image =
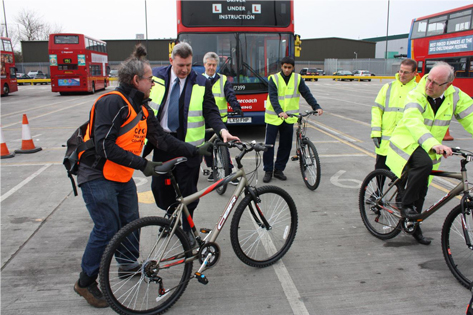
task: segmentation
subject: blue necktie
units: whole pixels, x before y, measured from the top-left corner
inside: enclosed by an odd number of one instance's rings
[[[179,78],[176,78],[171,91],[169,103],[168,108],[168,128],[169,128],[171,132],[176,132],[179,126],[179,101],[180,93]]]

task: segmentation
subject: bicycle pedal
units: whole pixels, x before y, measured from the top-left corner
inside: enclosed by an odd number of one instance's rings
[[[296,156],[292,156],[291,159],[291,161],[297,161],[299,158],[297,155]]]
[[[200,231],[202,233],[207,234],[211,232],[211,229],[205,228],[201,228]]]
[[[199,282],[205,285],[209,282],[205,275],[202,274],[198,272],[195,273],[195,274],[197,278],[198,282]]]

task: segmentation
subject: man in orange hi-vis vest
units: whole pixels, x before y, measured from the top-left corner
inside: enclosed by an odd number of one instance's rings
[[[90,215],[94,223],[81,263],[82,271],[73,289],[93,307],[107,307],[108,304],[97,285],[101,257],[108,243],[121,227],[139,218],[137,189],[132,177],[134,170],[139,169],[147,176],[156,175],[154,168],[162,163],[149,161],[140,156],[146,139],[156,147],[188,157],[199,155],[208,154],[209,144],[205,144],[199,147],[181,141],[165,133],[148,105],[150,91],[154,84],[151,67],[145,57],[147,51],[139,44],[132,55],[122,64],[118,73],[119,87],[114,91],[101,96],[95,103],[90,114],[90,120],[84,140],[93,139],[95,146],[81,154],[77,180]],[[119,265],[118,277],[126,277],[140,272],[141,265],[117,252],[116,259]],[[139,248],[139,239],[131,248],[137,252]]]

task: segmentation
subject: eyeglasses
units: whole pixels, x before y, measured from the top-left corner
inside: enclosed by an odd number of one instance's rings
[[[399,71],[398,70],[399,74],[406,74],[407,75],[412,73],[414,72],[400,70]]]
[[[153,76],[149,76],[151,77],[148,77],[144,78],[146,77],[141,77],[141,79],[149,80],[151,83],[156,83],[158,82],[153,79]]]
[[[433,86],[437,86],[439,87],[449,83],[449,81],[447,81],[443,83],[440,84],[434,81],[427,77],[426,82],[427,80],[427,84],[432,84]]]

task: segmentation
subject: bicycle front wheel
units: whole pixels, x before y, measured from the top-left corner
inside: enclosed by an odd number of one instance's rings
[[[185,259],[191,256],[191,248],[183,230],[179,226],[171,236],[170,233],[170,221],[159,217],[145,217],[136,220],[123,227],[111,240],[102,257],[100,269],[100,281],[102,291],[111,308],[120,314],[162,314],[178,300],[186,288],[192,272],[192,262],[184,262]]]
[[[389,239],[398,235],[401,230],[401,217],[400,213],[401,205],[401,197],[402,187],[398,181],[394,187],[392,187],[397,178],[392,172],[383,169],[379,169],[371,172],[364,180],[361,187],[359,195],[359,210],[364,224],[371,234],[380,239]]]
[[[213,163],[214,163],[213,168],[215,182],[225,177],[230,174],[229,155],[228,151],[226,147],[217,145],[216,150],[212,151],[214,152]],[[223,195],[226,191],[227,185],[224,185],[216,189],[216,190],[219,195]]]
[[[232,246],[238,258],[247,265],[257,267],[265,267],[273,264],[285,255],[293,243],[296,233],[298,222],[297,210],[294,201],[288,193],[279,187],[273,186],[263,186],[256,189],[255,194],[259,202],[255,202],[252,195],[248,194],[241,202],[238,206],[233,217],[230,230],[230,235]],[[264,226],[264,219],[269,223],[269,229]]]
[[[467,246],[465,239],[465,232],[469,234],[470,241],[473,241],[473,215],[471,209],[467,209],[464,216],[461,211],[461,207],[459,204],[449,213],[445,220],[442,230],[442,248],[444,257],[450,270],[458,281],[464,286],[470,289],[473,279],[473,250]]]
[[[320,160],[316,149],[314,144],[310,140],[306,139],[302,143],[301,150],[301,154],[299,160],[301,173],[305,184],[310,190],[315,190],[319,186],[321,174],[320,165]]]

